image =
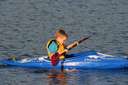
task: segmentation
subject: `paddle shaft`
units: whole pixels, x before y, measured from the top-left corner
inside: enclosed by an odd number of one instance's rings
[[[77,42],[79,43],[77,44],[78,43],[75,44],[71,47],[66,50],[70,50],[76,47],[77,46],[78,46],[78,44],[79,44],[90,38],[92,36],[86,37],[81,39],[75,42]],[[66,52],[64,50],[64,52],[60,54],[60,56],[65,54]]]
[[[72,50],[71,49],[76,47],[77,45],[81,43],[90,38],[90,35],[89,37],[83,38],[75,42],[78,42],[78,44],[77,43],[75,44],[70,48],[68,48],[68,50]]]

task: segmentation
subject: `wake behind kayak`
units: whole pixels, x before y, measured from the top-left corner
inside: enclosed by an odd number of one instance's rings
[[[60,69],[62,68],[62,64],[63,64],[63,68],[66,69],[117,69],[128,68],[128,60],[126,58],[122,57],[115,56],[103,54],[95,51],[89,51],[85,52],[82,52],[68,55],[72,57],[67,58],[65,61],[60,61],[57,66],[55,66],[56,69]],[[0,61],[0,63],[4,65],[11,66],[26,68],[36,68],[47,69],[51,69],[53,67],[50,62],[49,59],[48,59],[44,57],[40,57],[36,58],[27,58],[19,60],[11,60],[5,59]]]

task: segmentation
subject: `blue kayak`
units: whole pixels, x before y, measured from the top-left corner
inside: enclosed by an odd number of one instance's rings
[[[71,57],[65,59],[64,61],[60,61],[57,66],[54,67],[54,68],[59,69],[61,69],[63,67],[65,69],[117,69],[128,68],[128,59],[122,56],[122,57],[115,56],[103,54],[95,51],[86,51],[88,52],[83,52],[67,55]],[[32,58],[27,58],[19,60],[8,60],[10,59],[1,60],[0,63],[4,65],[19,67],[28,68],[36,68],[45,69],[49,69],[53,68],[53,66],[52,66],[50,62],[47,58],[43,56],[44,57]]]

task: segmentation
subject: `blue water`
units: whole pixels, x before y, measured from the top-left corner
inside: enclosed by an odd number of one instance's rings
[[[38,69],[39,70],[31,69],[26,69],[16,68],[18,69],[10,68],[5,68],[0,70],[0,74],[2,77],[2,79],[0,79],[1,85],[104,85],[127,85],[128,83],[128,79],[127,81],[128,75],[128,71],[126,70],[81,70],[77,72],[69,72],[61,73],[60,71],[56,71],[55,76],[54,74],[53,76],[53,71],[44,70]],[[52,77],[49,76],[51,76],[52,74]]]
[[[25,54],[36,57],[46,55],[46,51],[45,46],[48,39],[53,37],[55,30],[62,26],[66,30],[69,35],[69,39],[66,44],[68,44],[77,39],[81,37],[89,35],[93,35],[90,39],[71,51],[72,53],[87,50],[95,50],[103,53],[115,55],[124,55],[128,56],[128,0],[0,0],[0,55],[0,59],[7,58],[13,55],[15,55],[18,57]],[[70,72],[64,73],[57,72],[58,75],[61,74],[63,78],[48,78],[48,75],[53,72],[47,71],[36,72],[33,70],[17,68],[13,68],[1,67],[0,70],[0,85],[58,85],[104,85],[128,85],[128,70],[116,70],[102,71],[84,70],[77,72]]]

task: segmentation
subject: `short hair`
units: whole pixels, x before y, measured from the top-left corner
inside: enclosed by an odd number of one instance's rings
[[[56,35],[58,33],[68,38],[68,34],[62,29],[60,29],[56,31]]]

